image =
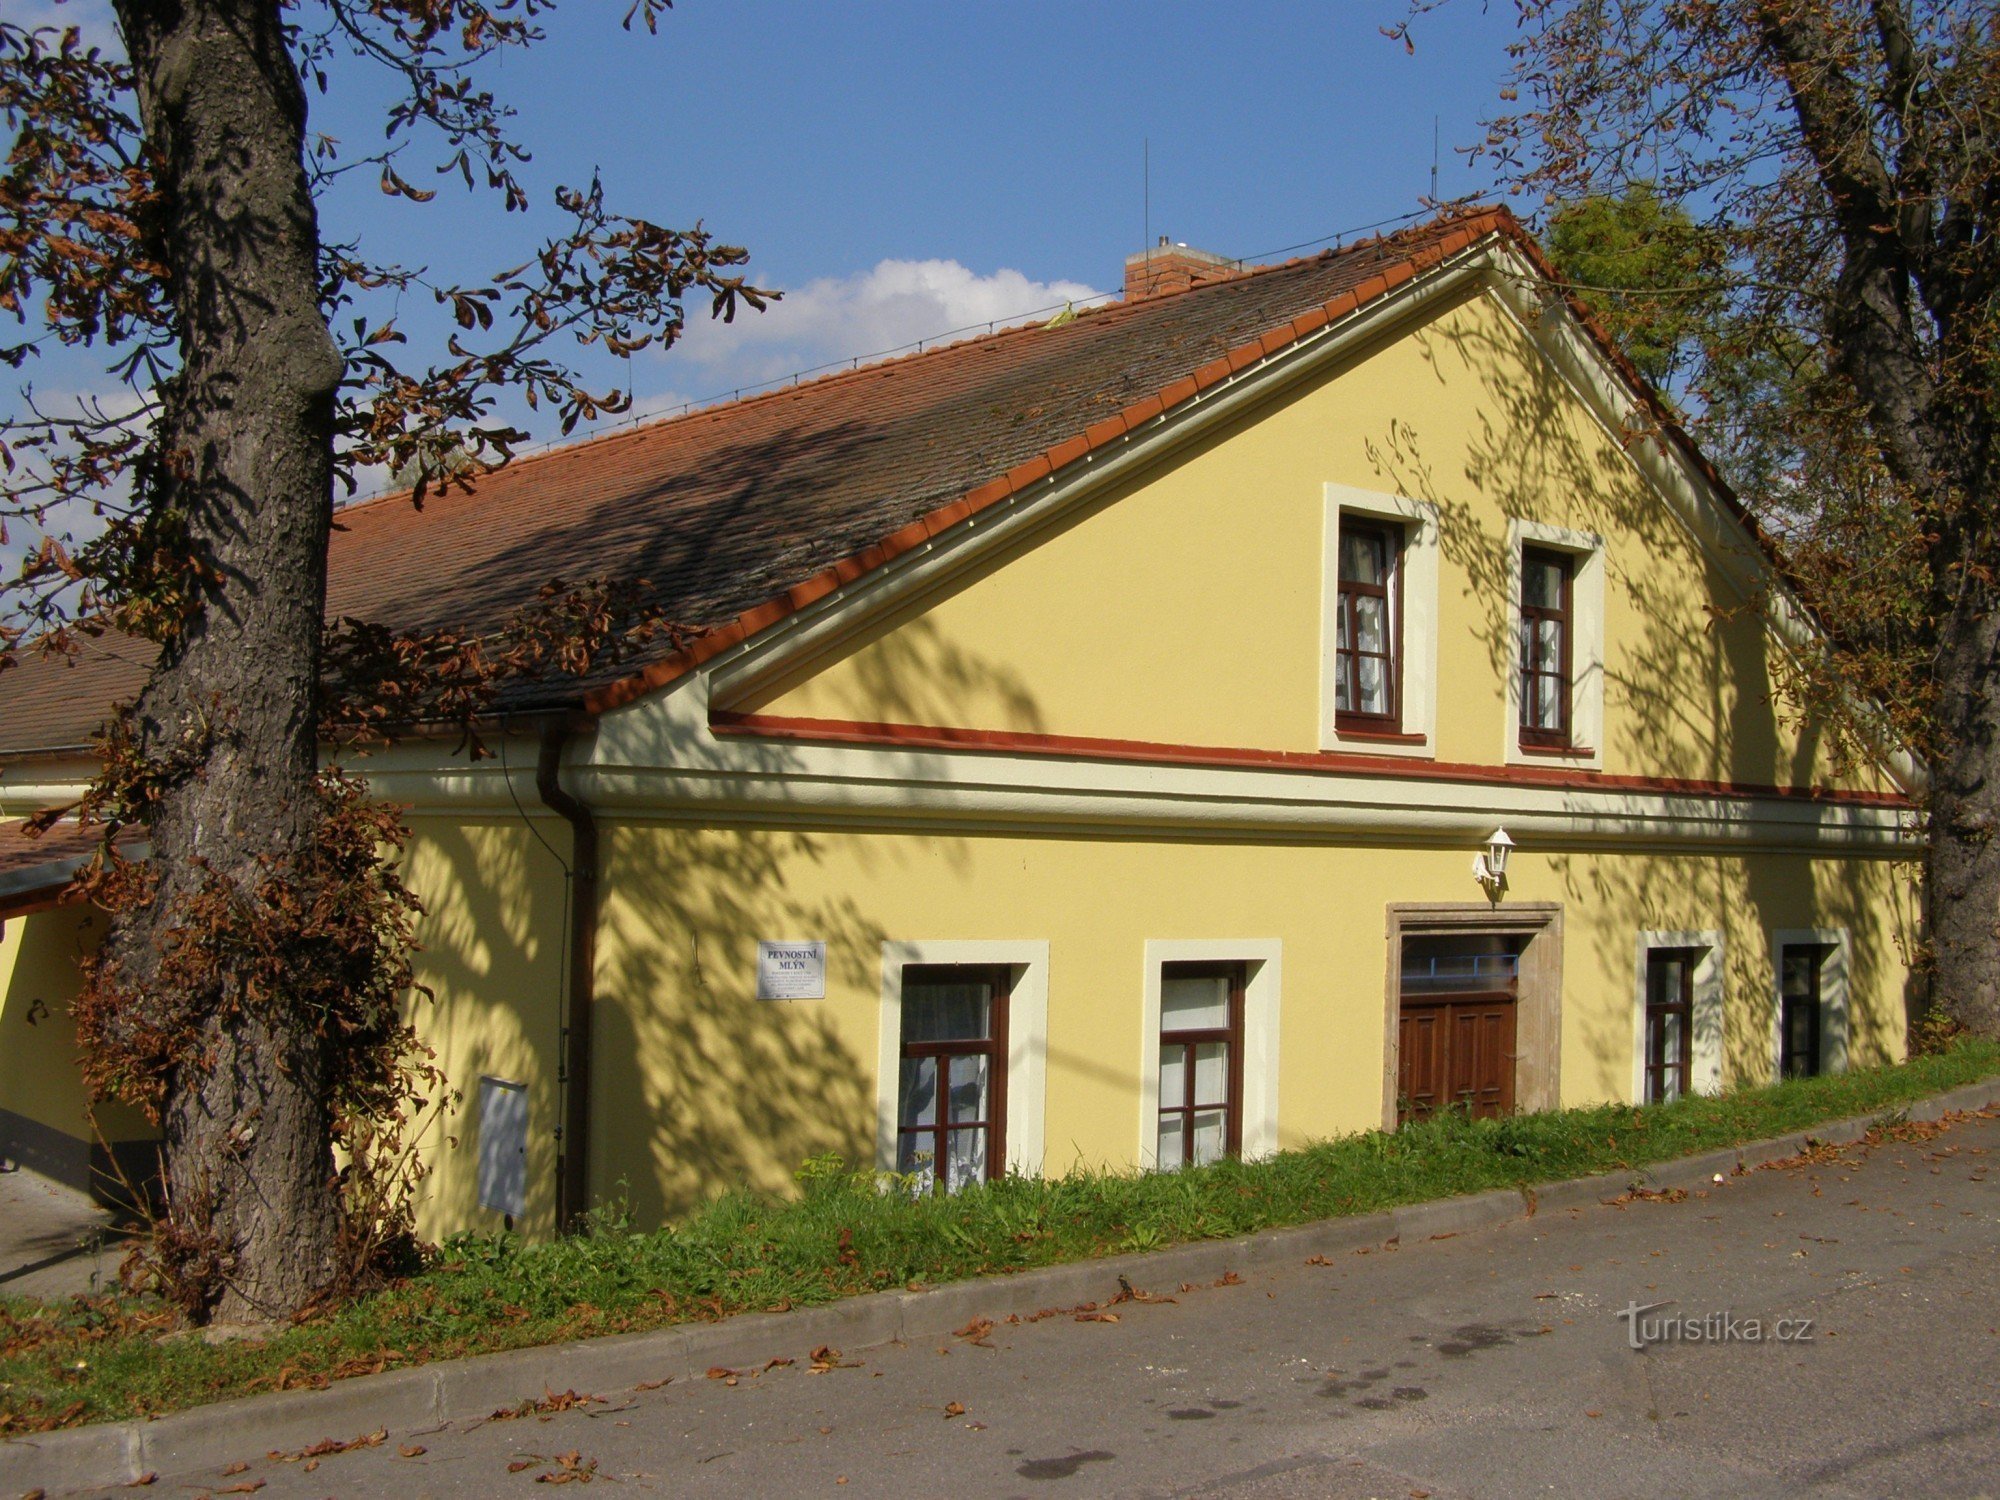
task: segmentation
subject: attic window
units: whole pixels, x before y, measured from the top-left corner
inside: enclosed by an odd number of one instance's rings
[[[1387,525],[1342,519],[1338,552],[1338,608],[1335,637],[1335,720],[1338,727],[1396,733],[1400,726],[1401,662],[1400,580],[1402,543],[1400,530]]]
[[[1320,657],[1320,742],[1323,749],[1372,755],[1429,757],[1436,712],[1439,539],[1438,514],[1433,504],[1386,492],[1369,491],[1329,482],[1324,487]]]

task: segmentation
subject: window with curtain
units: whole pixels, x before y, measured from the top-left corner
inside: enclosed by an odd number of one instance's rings
[[[1573,627],[1573,560],[1568,554],[1536,548],[1522,549],[1520,640],[1520,734],[1523,747],[1565,748],[1570,746]]]
[[[1208,1163],[1241,1152],[1242,1055],[1245,970],[1242,964],[1170,963],[1163,966],[1160,985],[1159,1106],[1156,1161],[1161,1170]]]
[[[897,1171],[910,1175],[917,1190],[955,1192],[968,1184],[1004,1174],[1006,1027],[1010,971],[1003,966],[910,965],[902,973]]]
[[[1337,589],[1335,701],[1336,727],[1393,732],[1400,728],[1400,625],[1399,570],[1402,549],[1400,532],[1390,525],[1351,520],[1343,514],[1340,524]]]

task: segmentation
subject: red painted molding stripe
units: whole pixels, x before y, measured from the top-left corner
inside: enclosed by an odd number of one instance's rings
[[[1412,757],[1331,752],[1278,751],[1034,733],[797,717],[713,710],[709,719],[715,735],[890,748],[999,753],[1168,765],[1308,771],[1390,779],[1714,798],[1762,798],[1906,810],[1912,805],[1902,794],[1859,790],[1807,788],[1736,782],[1622,775],[1540,766],[1500,766],[1442,762]]]

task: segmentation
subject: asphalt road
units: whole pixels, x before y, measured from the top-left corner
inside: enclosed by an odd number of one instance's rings
[[[619,1483],[621,1492],[721,1495],[1408,1497],[2000,1494],[2000,1187],[2000,1118],[1987,1116],[1736,1177],[1678,1201],[1644,1200],[1538,1216],[1497,1230],[1352,1254],[1219,1286],[1142,1288],[1169,1301],[1128,1301],[1087,1322],[1065,1313],[956,1337],[864,1351],[852,1365],[814,1373],[797,1365],[607,1398],[576,1410],[454,1427],[303,1461],[244,1454],[241,1472],[161,1477],[153,1494],[536,1496],[556,1482]],[[1679,1336],[1632,1349],[1632,1324]],[[1619,1310],[1660,1303],[1636,1321]]]

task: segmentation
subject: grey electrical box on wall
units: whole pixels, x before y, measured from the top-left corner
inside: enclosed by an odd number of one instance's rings
[[[526,1084],[489,1077],[481,1077],[478,1123],[478,1190],[480,1206],[515,1219],[524,1213],[528,1111]]]

